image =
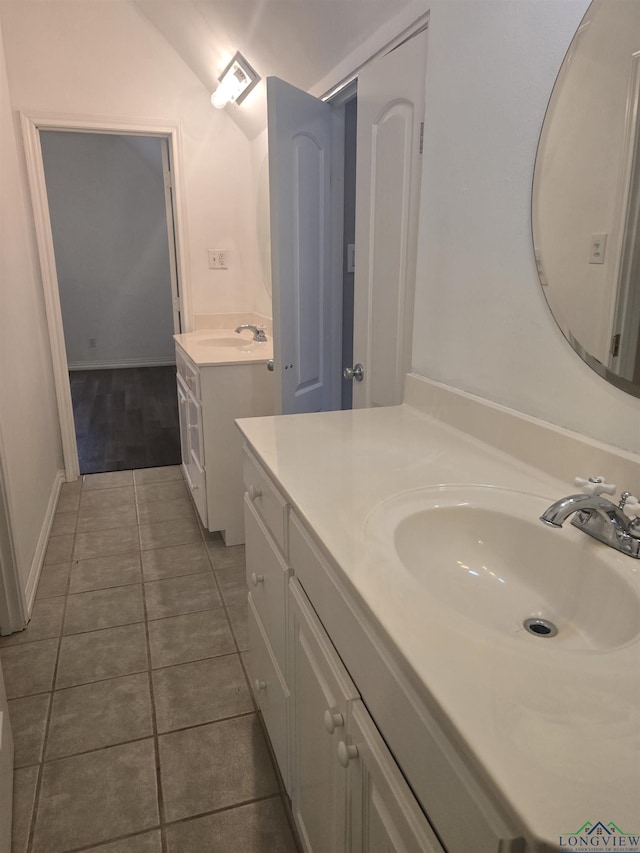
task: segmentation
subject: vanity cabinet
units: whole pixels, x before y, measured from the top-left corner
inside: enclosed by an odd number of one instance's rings
[[[227,546],[244,543],[242,457],[242,442],[234,423],[236,418],[269,414],[273,413],[273,376],[261,362],[229,363],[202,366],[196,365],[176,342],[176,369],[183,473],[203,525],[210,531],[221,531]]]
[[[283,777],[303,846],[310,853],[443,853],[440,844],[367,709],[356,684],[317,613],[309,579],[320,570],[308,545],[302,524],[248,448],[244,459],[246,546],[250,644],[248,668],[255,695]],[[327,596],[317,587],[320,600]]]

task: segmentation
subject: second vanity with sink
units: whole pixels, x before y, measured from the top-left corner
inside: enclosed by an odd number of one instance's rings
[[[242,445],[234,425],[234,418],[271,414],[274,410],[273,374],[266,370],[267,361],[273,356],[272,340],[255,341],[251,329],[242,329],[238,335],[230,323],[226,328],[206,328],[175,336],[177,385],[183,473],[203,524],[209,531],[221,531],[226,545],[236,545],[245,541],[242,511]]]
[[[573,848],[584,825],[614,822],[618,849],[633,850],[630,839],[640,833],[640,561],[614,551],[567,524],[555,531],[538,520],[552,502],[573,492],[572,477],[604,471],[621,489],[640,491],[640,462],[632,456],[410,375],[405,406],[239,421],[245,441],[245,517],[249,592],[250,674],[305,848],[315,853],[391,850],[461,853],[529,853]],[[537,633],[537,623],[557,627],[557,634]]]

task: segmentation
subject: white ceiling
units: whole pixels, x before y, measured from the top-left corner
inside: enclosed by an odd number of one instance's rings
[[[266,125],[265,77],[275,75],[307,91],[327,76],[341,61],[404,9],[415,4],[415,0],[135,0],[134,5],[157,29],[172,46],[210,92],[217,88],[218,76],[238,49],[263,79],[241,106],[231,105],[226,108],[229,115],[249,138],[253,139]]]

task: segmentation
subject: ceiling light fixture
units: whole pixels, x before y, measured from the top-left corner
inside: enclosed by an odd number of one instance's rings
[[[240,104],[259,81],[260,77],[238,51],[225,69],[219,79],[220,83],[216,90],[211,97],[212,105],[218,109],[222,109],[229,103]]]

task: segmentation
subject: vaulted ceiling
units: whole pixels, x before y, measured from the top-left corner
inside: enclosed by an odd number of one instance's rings
[[[233,105],[227,107],[228,114],[251,140],[266,126],[265,78],[273,74],[307,91],[324,78],[347,56],[405,7],[413,5],[416,0],[135,0],[134,5],[160,32],[210,92],[216,88],[219,76],[236,50],[240,50],[263,79],[240,107]]]

